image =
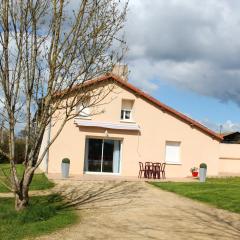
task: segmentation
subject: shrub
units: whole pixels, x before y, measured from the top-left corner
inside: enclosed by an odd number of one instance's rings
[[[0,149],[1,149],[0,156],[0,163],[8,163],[9,161],[9,160],[6,154],[3,153],[7,153],[9,152],[8,147],[7,137],[4,136],[4,140],[3,143],[1,138]]]
[[[0,164],[3,163],[8,163],[9,161],[7,157],[8,156],[3,155],[5,154],[0,153]]]
[[[199,171],[198,170],[198,168],[196,167],[194,167],[190,169],[190,171],[191,173]]]
[[[15,157],[14,162],[17,164],[23,163],[24,162],[25,154],[25,141],[22,139],[16,139],[15,146]],[[5,142],[1,144],[1,150],[6,153],[9,153],[8,143],[6,139]],[[8,163],[9,161],[7,156],[1,153],[0,154],[0,163]]]
[[[207,164],[205,163],[201,163],[200,166],[200,168],[204,168],[207,169]]]
[[[70,159],[68,158],[64,158],[63,160],[62,158],[62,163],[66,163],[70,164]]]

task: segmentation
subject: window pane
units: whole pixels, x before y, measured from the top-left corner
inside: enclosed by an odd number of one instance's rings
[[[130,119],[131,113],[130,111],[125,111],[125,119]]]
[[[113,160],[113,172],[115,173],[119,173],[120,171],[120,156],[121,146],[121,142],[118,140],[114,140],[114,145]]]
[[[124,110],[121,110],[121,119],[124,119]]]
[[[102,149],[102,144],[103,140],[99,139],[88,139],[89,143],[88,141],[88,171],[99,172],[101,172],[101,167]]]
[[[105,172],[113,172],[113,159],[114,145],[114,141],[112,140],[104,140],[103,157],[103,162],[102,171]]]

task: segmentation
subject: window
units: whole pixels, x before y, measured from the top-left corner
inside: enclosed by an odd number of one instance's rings
[[[121,142],[120,140],[108,139],[103,139],[88,138],[86,139],[85,152],[85,163],[84,167],[86,172],[105,173],[112,173],[119,174],[120,172],[121,146]]]
[[[121,120],[132,120],[132,112],[134,101],[135,100],[129,100],[123,99],[122,101],[121,116]]]
[[[178,164],[182,163],[180,161],[180,144],[182,143],[178,142],[168,141],[166,142],[165,157],[165,162],[171,164]]]
[[[79,116],[85,118],[89,118],[91,114],[90,107],[89,108],[90,100],[88,99],[83,102],[78,104],[76,108],[77,114],[79,111]]]
[[[131,118],[131,111],[129,110],[124,110],[126,109],[122,110],[121,111],[121,119],[124,120],[130,120]]]

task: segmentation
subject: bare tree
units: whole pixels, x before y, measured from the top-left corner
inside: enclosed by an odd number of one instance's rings
[[[1,118],[3,119],[0,118],[0,144],[3,145],[4,141],[4,127],[5,119]],[[3,114],[4,116],[4,113]]]
[[[80,103],[88,102],[88,105],[95,106],[101,103],[110,90],[103,86],[96,89],[85,83],[89,80],[111,71],[112,67],[122,58],[122,48],[124,43],[118,35],[124,24],[127,10],[127,2],[122,2],[118,0],[82,0],[74,1],[58,0],[0,0],[0,83],[1,109],[7,110],[1,114],[6,118],[5,125],[9,133],[9,150],[7,154],[10,161],[11,171],[11,182],[15,197],[15,206],[16,210],[24,209],[29,203],[29,187],[35,172],[51,145],[59,135],[67,121],[79,114],[84,108],[79,108],[76,112],[76,106]],[[16,133],[20,125],[25,131],[25,152],[24,171],[22,175],[18,176],[15,163],[16,153],[15,149]],[[57,131],[39,157],[40,149],[45,129],[49,125],[54,120],[61,120]],[[91,99],[90,103],[85,99]]]

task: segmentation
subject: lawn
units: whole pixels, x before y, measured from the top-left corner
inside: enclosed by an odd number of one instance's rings
[[[8,240],[12,239],[17,240],[33,237],[49,233],[61,228],[65,227],[78,221],[77,214],[71,209],[66,209],[62,208],[62,198],[58,195],[49,195],[51,196],[32,197],[30,200],[30,204],[29,208],[21,212],[16,212],[14,209],[14,198],[0,198],[0,239]]]
[[[234,212],[240,213],[240,177],[232,177],[230,178],[210,178],[204,183],[195,182],[191,183],[162,182],[155,182],[151,184],[164,190],[170,191],[186,197],[208,203],[218,208],[220,208]]]
[[[39,174],[35,174],[31,184],[30,186],[30,190],[42,190],[52,188],[54,185],[54,183],[48,180],[44,173],[37,173]],[[0,179],[4,180],[5,178],[2,172],[3,169],[9,176],[10,171],[9,164],[0,164]],[[0,193],[3,192],[9,192],[9,190],[0,182]],[[23,172],[23,165],[19,164],[17,166],[17,171],[19,175]]]

